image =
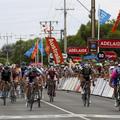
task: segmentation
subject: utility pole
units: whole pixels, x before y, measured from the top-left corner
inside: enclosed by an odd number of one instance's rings
[[[64,10],[64,53],[67,54],[67,20],[66,22],[67,14],[67,10],[75,10],[73,9],[66,9],[66,0],[64,0],[64,9],[55,9],[58,10]]]
[[[9,44],[8,41],[10,37],[12,40],[12,32],[11,35],[7,35],[9,34],[7,32],[6,35],[0,36],[0,38],[4,38],[2,39],[6,40],[6,64],[9,64],[9,57],[8,44]]]
[[[92,32],[91,30],[91,36],[92,40],[95,39],[95,0],[91,0],[91,28]]]
[[[20,42],[20,52],[19,56],[20,64],[21,66],[22,58],[22,44],[21,43],[23,39],[24,39],[26,38],[22,36],[24,35],[19,35],[19,37],[15,39],[18,39]]]

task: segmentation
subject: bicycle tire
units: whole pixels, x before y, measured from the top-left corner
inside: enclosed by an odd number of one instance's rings
[[[41,107],[41,98],[40,91],[38,91],[38,107]]]
[[[7,99],[6,95],[7,95],[6,91],[3,91],[2,100],[3,98],[3,105],[6,106],[6,97]]]
[[[3,97],[3,105],[6,106],[6,97]]]
[[[86,100],[87,104],[86,102],[88,108],[90,104],[90,95],[88,93],[86,96]]]
[[[32,111],[33,106],[33,102],[31,100],[30,105],[30,111]]]

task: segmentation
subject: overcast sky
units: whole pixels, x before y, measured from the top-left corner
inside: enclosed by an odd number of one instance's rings
[[[9,38],[9,43],[12,43],[16,41],[20,35],[24,38],[26,38],[30,37],[30,34],[35,34],[33,35],[38,36],[42,29],[39,23],[41,21],[58,21],[58,24],[54,23],[53,25],[55,30],[58,30],[63,29],[64,22],[63,19],[63,11],[57,10],[56,9],[64,8],[63,7],[64,0],[0,0],[0,32],[1,36],[7,35],[5,34],[7,33],[9,35],[13,34],[13,39]],[[78,0],[67,0],[67,8],[73,8],[76,10],[67,11],[67,35],[75,35],[78,30],[81,24],[85,24],[89,21],[88,14],[89,14],[87,10],[80,5],[77,1]],[[96,0],[96,19],[98,18],[97,15],[98,6],[100,3],[101,8],[107,12],[111,14],[111,19],[116,19],[117,16],[120,9],[120,0]],[[88,9],[90,10],[91,0],[80,0],[87,8]],[[5,43],[6,45],[6,40],[1,37],[0,42],[0,49]],[[59,38],[60,35],[54,35],[55,37]],[[14,36],[17,35],[17,37]],[[43,34],[42,37],[44,37]]]

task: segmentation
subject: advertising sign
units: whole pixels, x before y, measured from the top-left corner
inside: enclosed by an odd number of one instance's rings
[[[88,49],[84,47],[83,48],[81,47],[71,47],[67,48],[67,53],[70,54],[84,54],[88,53]]]
[[[120,40],[99,40],[99,47],[102,48],[120,48]]]
[[[97,40],[88,40],[88,48],[90,53],[97,53],[98,49],[98,44]]]

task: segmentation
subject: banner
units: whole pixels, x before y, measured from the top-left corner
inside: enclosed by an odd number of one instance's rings
[[[117,19],[114,24],[112,28],[112,32],[115,32],[117,28],[120,21],[120,11],[117,17]]]
[[[46,37],[46,40],[50,47],[51,51],[52,52],[55,63],[56,64],[60,64],[64,62],[64,61],[61,51],[57,42],[55,38],[51,37]]]
[[[102,48],[120,48],[120,40],[99,40],[99,47]]]
[[[70,54],[84,54],[88,53],[88,48],[75,47],[71,47],[67,48],[67,53]]]

